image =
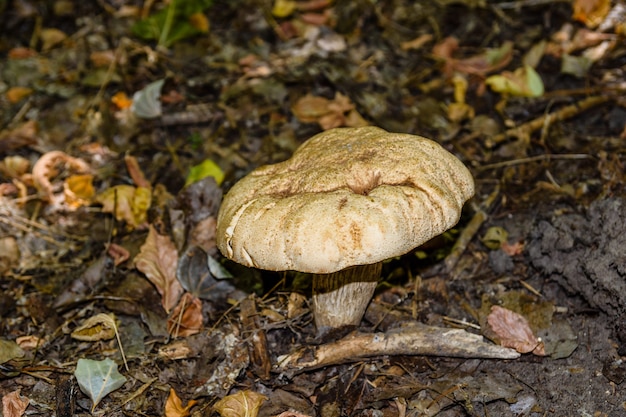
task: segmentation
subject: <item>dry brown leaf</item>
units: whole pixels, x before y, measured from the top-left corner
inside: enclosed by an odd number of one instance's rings
[[[182,406],[182,400],[179,398],[174,389],[171,388],[165,407],[165,417],[186,417],[190,415],[189,410],[198,402],[194,400],[189,401],[186,406]]]
[[[28,398],[24,398],[20,396],[20,391],[19,389],[2,396],[3,414],[4,417],[21,417],[24,413],[29,404]]]
[[[90,167],[86,162],[81,159],[72,157],[61,151],[52,151],[42,155],[32,168],[32,175],[35,186],[39,191],[43,193],[45,198],[51,203],[58,206],[64,202],[63,194],[55,195],[55,189],[51,181],[60,174],[63,169],[72,172],[84,174],[90,172]]]
[[[203,318],[202,313],[202,304],[200,299],[189,293],[185,293],[181,298],[178,304],[173,310],[167,323],[168,331],[173,337],[187,337],[199,333],[202,327]]]
[[[489,73],[505,67],[512,60],[513,46],[513,42],[505,42],[498,48],[488,49],[480,54],[461,59],[454,58],[454,52],[458,49],[459,45],[458,40],[453,37],[447,37],[441,42],[435,45],[432,50],[433,55],[443,60],[444,64],[443,72],[447,77],[451,77],[457,72],[464,74],[471,74],[483,77]]]
[[[298,100],[292,108],[292,111],[299,120],[305,123],[318,123],[323,130],[344,126],[355,127],[364,126],[368,124],[360,115],[356,110],[354,105],[348,97],[337,92],[333,100],[308,94]]]
[[[11,130],[7,130],[0,132],[0,153],[4,153],[21,147],[37,143],[38,126],[36,121],[32,120],[21,124]]]
[[[95,197],[95,201],[103,205],[102,211],[106,213],[112,213],[117,220],[121,221],[125,221],[130,228],[135,228],[144,225],[147,221],[147,212],[150,207],[152,194],[149,188],[132,186],[123,184],[112,187],[106,190]]]
[[[30,161],[22,156],[17,155],[15,156],[8,156],[1,161],[0,162],[0,172],[10,178],[18,178],[25,174],[29,171],[30,167]]]
[[[87,319],[70,334],[72,338],[82,341],[91,341],[109,340],[115,338],[116,325],[114,316],[102,313],[101,313]]]
[[[42,43],[42,51],[47,51],[51,49],[65,40],[67,36],[64,32],[58,29],[54,28],[45,28],[41,30],[40,35]]]
[[[261,404],[268,398],[263,395],[253,391],[245,390],[225,397],[214,404],[213,408],[223,417],[257,417]]]
[[[21,336],[16,338],[15,340],[19,347],[24,350],[28,350],[35,349],[42,345],[45,341],[45,339],[31,335],[26,336]]]
[[[544,343],[536,337],[531,329],[527,320],[523,316],[508,309],[498,306],[491,306],[491,312],[487,317],[487,322],[491,328],[500,339],[500,345],[507,347],[513,348],[521,353],[532,353],[539,356],[545,356]]]
[[[134,263],[136,268],[146,275],[148,279],[156,288],[162,297],[162,304],[166,312],[170,312],[177,303],[183,293],[183,289],[176,277],[176,269],[178,261],[178,254],[175,246],[169,236],[160,235],[153,226],[150,226],[148,235],[145,242],[142,246],[140,252],[135,258]]]

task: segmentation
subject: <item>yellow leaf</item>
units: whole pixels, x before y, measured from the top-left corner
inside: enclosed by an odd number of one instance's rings
[[[128,185],[118,185],[106,190],[95,197],[95,201],[103,205],[103,212],[112,213],[118,221],[125,221],[129,227],[134,228],[147,222],[147,212],[151,204],[151,190],[144,187],[135,187]]]
[[[192,14],[189,18],[190,25],[196,29],[204,33],[208,32],[210,27],[210,23],[206,16],[201,12]]]
[[[89,205],[95,194],[95,190],[93,186],[93,175],[87,174],[81,175],[73,175],[67,178],[64,183],[64,190],[65,200],[68,205],[73,208],[77,208],[82,206]]]
[[[296,7],[296,2],[292,0],[276,0],[272,9],[272,15],[278,18],[283,18],[287,17],[292,14]]]
[[[610,0],[575,0],[572,6],[573,10],[573,19],[582,22],[589,28],[593,28],[599,25],[610,11],[611,4]]]
[[[539,97],[543,95],[544,91],[544,87],[541,78],[532,67],[527,65],[519,68],[512,73],[507,71],[500,74],[491,76],[486,79],[485,83],[491,87],[491,89],[497,92],[514,96],[531,97]]]
[[[201,163],[191,168],[186,180],[185,186],[187,186],[202,179],[210,176],[214,178],[217,184],[220,185],[224,179],[224,174],[220,167],[216,163],[209,159],[206,159]]]
[[[262,402],[268,399],[264,395],[248,390],[244,390],[223,398],[213,405],[214,409],[223,417],[256,417]]]

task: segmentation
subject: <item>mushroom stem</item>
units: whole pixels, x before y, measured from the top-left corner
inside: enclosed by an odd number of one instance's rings
[[[358,326],[373,295],[382,271],[382,262],[372,264],[352,267],[330,274],[313,274],[312,286],[313,298],[313,313],[316,327],[319,333],[329,328],[337,328],[349,325]]]

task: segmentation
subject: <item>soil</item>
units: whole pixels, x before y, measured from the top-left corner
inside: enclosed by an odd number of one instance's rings
[[[240,416],[437,416],[626,417],[626,115],[623,84],[626,58],[623,1],[612,5],[618,24],[589,22],[599,10],[574,11],[584,1],[482,1],[284,2],[291,10],[275,11],[276,3],[251,0],[144,2],[145,11],[131,1],[0,1],[0,397],[4,398],[0,416]],[[385,263],[377,291],[359,327],[318,335],[309,310],[310,284],[304,274],[252,270],[224,259],[215,246],[215,227],[220,201],[236,181],[260,165],[286,160],[305,139],[331,127],[366,125],[433,138],[461,159],[475,176],[476,192],[455,228],[414,251]],[[517,360],[407,354],[346,358],[339,363],[313,369],[278,370],[281,356],[340,340],[351,332],[388,334],[419,325],[468,330],[491,345],[508,343],[493,327],[488,316],[496,305],[520,314],[528,324],[518,340],[531,345]],[[94,404],[76,373],[79,359],[113,360],[126,381]],[[494,91],[484,81],[497,73],[510,77],[534,56],[545,93],[522,96]],[[172,3],[199,9],[193,18],[179,11],[171,16],[178,29],[152,39],[135,24],[146,16],[157,16]],[[119,336],[79,339],[73,334],[87,319],[102,313],[112,316]],[[69,185],[81,162],[88,166],[96,196],[83,197]],[[261,406],[219,411],[220,400],[261,393]],[[188,185],[190,167],[213,161],[212,176]],[[76,159],[32,167],[60,150]],[[27,404],[24,414],[8,405],[11,392]],[[139,98],[135,93],[162,79],[162,89]],[[172,391],[178,395],[190,410],[172,406]],[[156,269],[166,283],[147,280]],[[145,261],[147,243],[157,255]],[[157,17],[147,27],[165,23]],[[508,325],[518,331],[519,320]]]

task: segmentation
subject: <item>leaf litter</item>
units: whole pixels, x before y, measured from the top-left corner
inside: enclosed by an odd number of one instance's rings
[[[125,384],[99,404],[102,413],[115,415],[120,397],[131,398],[125,406],[147,415],[164,415],[169,391],[194,400],[184,405],[169,394],[178,416],[189,412],[192,403],[203,411],[241,391],[265,395],[259,415],[382,414],[541,415],[550,410],[566,414],[584,401],[591,416],[621,412],[620,381],[624,331],[614,319],[614,288],[596,274],[619,275],[621,270],[600,263],[563,268],[564,277],[544,260],[554,258],[554,265],[576,265],[559,252],[548,257],[555,232],[544,223],[529,236],[535,213],[554,209],[554,218],[538,215],[566,238],[580,230],[554,219],[583,210],[595,199],[607,201],[623,192],[623,158],[619,137],[625,132],[618,41],[624,32],[621,5],[601,0],[580,0],[568,5],[501,2],[485,7],[479,2],[370,4],[366,2],[275,1],[265,9],[239,1],[232,4],[149,3],[143,11],[131,4],[93,4],[89,17],[61,2],[46,13],[25,2],[14,16],[23,29],[1,31],[7,59],[0,63],[7,111],[0,114],[0,238],[7,249],[0,252],[0,321],[7,354],[0,370],[1,393],[20,391],[34,409],[63,408],[41,399],[40,392],[71,393],[58,378],[76,358],[118,355],[115,340],[80,342],[70,337],[74,326],[89,317],[112,316],[119,338],[132,353],[126,378],[145,387],[130,395]],[[301,141],[322,129],[366,124],[430,136],[458,154],[473,170],[484,196],[498,183],[497,204],[485,206],[482,223],[444,269],[437,265],[447,252],[445,241],[386,264],[384,280],[360,330],[395,331],[408,323],[460,326],[526,350],[541,338],[548,356],[511,361],[483,361],[401,355],[373,358],[288,375],[275,372],[276,357],[310,346],[312,335],[305,282],[296,274],[266,274],[224,262],[215,248],[215,223],[222,193],[253,167],[286,159]],[[510,233],[492,250],[475,238],[496,226]],[[89,409],[80,393],[68,402],[83,416]],[[487,320],[492,305],[515,311]],[[582,334],[594,356],[576,347]],[[595,282],[606,286],[602,293],[589,292]],[[620,256],[619,248],[602,244],[612,256]],[[564,358],[572,365],[564,372],[557,359]],[[490,320],[501,334],[489,334]],[[103,323],[84,329],[89,334]],[[148,35],[146,24],[158,30]]]

